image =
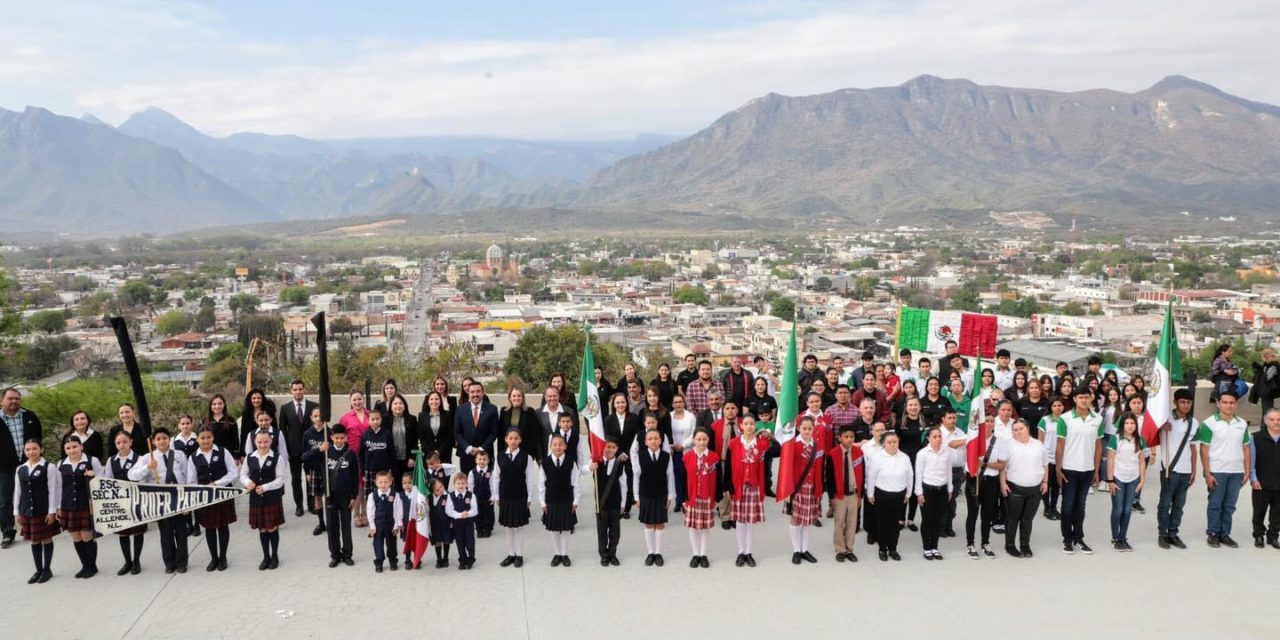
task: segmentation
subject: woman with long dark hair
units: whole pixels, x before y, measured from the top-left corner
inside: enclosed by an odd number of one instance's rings
[[[416,417],[410,412],[407,399],[397,391],[387,404],[387,413],[383,420],[384,427],[390,431],[393,448],[392,463],[393,485],[398,491],[399,487],[398,481],[406,471],[414,465],[413,450],[419,447],[419,428]]]
[[[662,406],[669,411],[672,409],[672,400],[678,390],[677,384],[671,374],[671,368],[669,364],[665,363],[661,363],[658,367],[657,376],[651,380],[649,384],[650,388],[655,388],[658,392],[660,401]]]
[[[534,460],[542,460],[547,454],[545,449],[549,434],[544,434],[537,418],[536,411],[531,407],[526,406],[526,396],[522,389],[512,387],[508,393],[508,406],[501,409],[499,413],[499,432],[504,434],[513,428],[519,431],[521,436],[520,449]]]
[[[399,392],[397,382],[392,378],[387,378],[382,386],[382,395],[375,403],[373,409],[383,414],[385,423],[390,414],[389,407],[390,402]]]
[[[64,440],[68,437],[74,437],[81,443],[84,455],[103,463],[106,455],[103,439],[101,434],[92,429],[92,422],[87,412],[78,409],[71,417],[72,430],[65,435]]]
[[[237,460],[242,459],[244,455],[243,449],[243,441],[239,436],[239,432],[236,420],[227,411],[228,407],[225,398],[222,394],[214,394],[208,401],[206,415],[202,426],[210,431],[214,438],[214,444],[228,452]]]
[[[270,423],[272,427],[276,427],[276,409],[273,401],[267,397],[262,389],[255,388],[250,390],[245,399],[243,412],[240,419],[239,440],[243,443],[253,431],[257,430],[256,415],[260,412],[266,412],[270,417]],[[246,456],[253,451],[245,451]]]
[[[441,462],[447,464],[451,463],[454,444],[453,411],[447,407],[447,400],[451,400],[437,388],[426,395],[422,412],[418,416],[417,442],[426,459],[432,451],[438,453]]]
[[[924,392],[920,400],[922,413],[928,426],[936,426],[941,424],[943,414],[951,405],[950,401],[942,395],[942,388],[940,379],[935,376],[931,376],[924,381]]]

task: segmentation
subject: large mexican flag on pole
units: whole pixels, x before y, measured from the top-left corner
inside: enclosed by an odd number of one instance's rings
[[[799,364],[797,356],[796,332],[794,319],[785,359],[780,386],[778,390],[778,413],[775,419],[776,428],[774,435],[779,443],[783,443],[795,437],[796,431],[794,422],[798,412],[798,374]]]
[[[1147,403],[1147,411],[1141,431],[1142,438],[1151,446],[1159,444],[1160,427],[1170,420],[1172,413],[1172,389],[1173,383],[1183,383],[1181,357],[1172,312],[1172,299],[1170,299],[1166,311],[1156,355],[1152,376],[1146,385],[1151,394]]]
[[[594,359],[590,341],[590,327],[586,332],[586,337],[580,377],[580,382],[577,396],[579,413],[587,422],[592,461],[597,462],[603,458],[603,449],[605,442],[605,437],[603,427],[603,418],[599,401],[599,394],[594,375]]]
[[[998,334],[998,321],[995,315],[973,313],[957,311],[935,311],[921,308],[901,307],[898,323],[899,335],[896,341],[899,346],[917,352],[944,353],[947,340],[956,340],[961,355],[994,358]]]

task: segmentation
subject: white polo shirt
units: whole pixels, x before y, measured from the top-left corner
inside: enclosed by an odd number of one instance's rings
[[[997,454],[1003,456],[999,459],[1006,462],[1006,479],[1009,483],[1024,487],[1038,487],[1045,478],[1045,467],[1048,463],[1048,455],[1043,443],[1033,438],[1024,443],[1011,439],[997,450]]]
[[[1093,411],[1081,418],[1074,407],[1069,413],[1064,413],[1059,422],[1057,436],[1065,441],[1061,469],[1073,471],[1094,471],[1094,455],[1097,442],[1104,434],[1103,418]]]
[[[1107,437],[1106,449],[1115,453],[1112,475],[1115,481],[1128,483],[1137,480],[1140,474],[1140,464],[1139,457],[1147,448],[1146,443],[1139,437],[1133,440],[1127,439],[1121,439],[1115,435]],[[1108,477],[1102,480],[1110,480]]]
[[[1161,434],[1160,467],[1162,471],[1167,467],[1177,453],[1185,435],[1190,431],[1190,435],[1180,457],[1173,466],[1172,471],[1177,473],[1190,474],[1192,467],[1192,461],[1197,452],[1196,433],[1201,423],[1193,418],[1186,419],[1170,418],[1170,430]]]
[[[1216,414],[1202,421],[1194,439],[1200,446],[1209,446],[1209,473],[1244,473],[1244,457],[1243,450],[1252,440],[1245,420],[1236,416],[1229,422],[1223,419],[1220,414]]]

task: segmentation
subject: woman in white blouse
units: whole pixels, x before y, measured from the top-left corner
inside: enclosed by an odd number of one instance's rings
[[[925,560],[942,560],[943,556],[938,549],[938,541],[942,532],[952,486],[952,448],[943,446],[943,436],[939,426],[931,426],[926,433],[927,446],[917,452],[915,464],[914,488],[922,513],[921,534]]]
[[[1029,545],[1033,521],[1038,509],[1041,495],[1048,491],[1048,455],[1043,443],[1031,437],[1026,421],[1018,420],[1013,427],[1013,437],[997,450],[1000,458],[1006,463],[999,476],[1001,494],[1006,498],[1006,552],[1013,558],[1028,558],[1033,555]]]
[[[891,558],[896,561],[902,560],[897,550],[899,535],[899,525],[905,514],[905,508],[913,481],[913,473],[910,458],[899,450],[899,440],[896,433],[890,432],[885,434],[881,453],[869,470],[866,486],[869,501],[875,506],[876,524],[876,536],[879,547],[879,557],[883,562]]]

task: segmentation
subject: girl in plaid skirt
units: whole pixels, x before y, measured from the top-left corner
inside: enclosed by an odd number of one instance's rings
[[[197,447],[188,458],[187,478],[199,485],[221,487],[231,487],[239,473],[232,453],[214,444],[215,430],[203,425],[196,435]],[[234,499],[197,509],[195,514],[198,524],[204,528],[206,541],[210,554],[210,562],[205,571],[227,570],[227,551],[229,544],[229,525],[237,521]]]
[[[23,451],[27,459],[26,463],[18,467],[15,474],[16,497],[15,514],[24,539],[30,541],[36,570],[27,584],[47,582],[52,576],[50,569],[54,546],[53,539],[60,531],[57,516],[60,498],[59,476],[53,466],[42,457],[43,447],[38,439],[30,439],[24,445]]]
[[[708,449],[711,435],[707,430],[701,429],[695,432],[693,439],[694,449],[685,452],[684,457],[688,489],[685,507],[685,524],[688,529],[693,556],[690,563],[691,568],[709,568],[709,561],[706,555],[707,538],[714,521],[714,505],[719,500],[720,474],[719,457],[715,452]]]
[[[778,500],[786,502],[786,511],[791,515],[790,534],[793,547],[792,564],[800,564],[803,560],[816,564],[816,558],[809,550],[810,529],[820,516],[820,496],[823,489],[822,471],[823,465],[821,459],[823,452],[814,439],[814,422],[810,416],[803,416],[797,428],[797,436],[782,446],[777,494]]]
[[[288,460],[272,451],[272,436],[267,433],[256,433],[254,441],[257,449],[246,457],[240,472],[241,484],[250,491],[249,522],[250,527],[258,530],[263,553],[263,559],[258,570],[278,569],[279,528],[284,522],[282,500],[284,484],[289,477]]]
[[[118,577],[128,574],[136,575],[140,573],[140,558],[148,525],[144,524],[117,532],[121,550],[125,563],[117,573]],[[108,478],[127,480],[129,471],[138,463],[141,457],[132,450],[132,438],[128,433],[118,432],[114,440],[117,454],[109,459],[104,470],[104,476]]]
[[[76,574],[75,578],[88,578],[97,574],[97,544],[94,538],[94,529],[89,496],[89,479],[104,472],[98,459],[85,455],[81,441],[71,433],[63,438],[64,457],[57,467],[61,489],[58,515],[62,528],[70,533],[77,554],[81,561],[82,569]]]
[[[747,415],[740,419],[741,435],[729,442],[726,465],[729,476],[726,489],[731,494],[731,517],[738,524],[735,529],[739,551],[735,566],[755,566],[752,550],[755,525],[764,521],[764,480],[765,454],[775,447],[769,431],[756,431],[755,417]]]

